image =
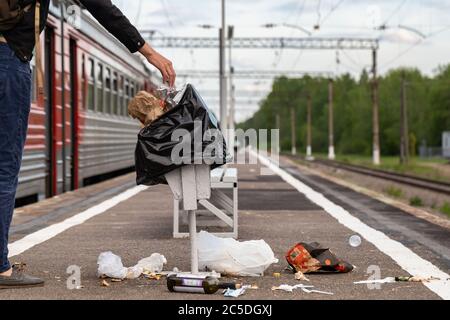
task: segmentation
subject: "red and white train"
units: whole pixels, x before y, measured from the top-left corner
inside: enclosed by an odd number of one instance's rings
[[[42,35],[41,41],[46,84],[45,102],[37,104],[34,88],[27,141],[21,169],[17,197],[22,198],[37,199],[48,197],[79,188],[90,178],[133,167],[134,163],[134,151],[139,125],[127,115],[128,101],[140,90],[154,91],[160,79],[149,70],[139,56],[132,54],[119,42],[98,24],[88,13],[83,11],[77,28],[68,23],[63,23],[60,18],[59,1],[52,1],[46,30]],[[33,73],[35,68],[32,61]],[[62,32],[64,41],[62,46]]]

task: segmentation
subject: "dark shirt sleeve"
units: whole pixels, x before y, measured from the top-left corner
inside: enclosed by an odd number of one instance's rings
[[[109,0],[80,0],[80,2],[95,18],[103,26],[133,53],[137,51],[146,43],[138,31],[115,5]]]

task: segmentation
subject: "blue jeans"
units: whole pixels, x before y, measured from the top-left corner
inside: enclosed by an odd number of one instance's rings
[[[29,63],[24,63],[19,60],[7,44],[0,43],[0,273],[8,270],[11,266],[8,260],[8,235],[14,209],[16,192],[23,151],[26,139],[31,100],[31,73]]]

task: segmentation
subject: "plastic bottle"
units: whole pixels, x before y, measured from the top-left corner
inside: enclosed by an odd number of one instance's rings
[[[229,283],[220,283],[217,278],[209,277],[182,276],[173,275],[167,278],[167,286],[170,292],[176,292],[201,293],[208,294],[212,294],[216,293],[220,289],[237,289],[241,287],[241,284]]]

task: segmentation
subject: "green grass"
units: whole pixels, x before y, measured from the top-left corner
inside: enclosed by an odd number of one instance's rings
[[[450,218],[450,204],[449,202],[445,202],[440,209],[440,212],[449,216]]]
[[[397,198],[399,198],[403,195],[403,191],[401,189],[394,186],[390,186],[386,188],[385,187],[384,192],[388,195]]]
[[[423,206],[423,202],[421,198],[417,196],[415,196],[409,199],[411,200],[409,201],[411,206],[417,207],[421,207]]]

